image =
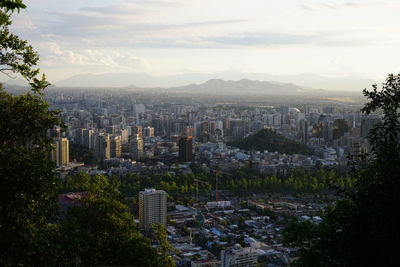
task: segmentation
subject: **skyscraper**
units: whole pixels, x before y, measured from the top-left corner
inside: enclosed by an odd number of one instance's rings
[[[121,130],[117,130],[116,134],[120,136],[121,136],[121,140],[122,144],[124,144],[128,143],[129,139],[129,134],[128,129],[119,129]]]
[[[55,162],[57,166],[61,166],[65,165],[69,163],[69,142],[67,138],[63,137],[55,137],[57,138],[53,138],[54,146],[54,148],[50,155],[51,160]]]
[[[308,143],[308,121],[306,120],[301,120],[300,123],[300,133],[301,143],[307,145]]]
[[[184,135],[187,136],[194,136],[195,133],[194,128],[193,126],[185,126],[183,132]]]
[[[138,134],[134,134],[130,141],[131,151],[131,153],[134,159],[138,159],[142,156],[144,145],[143,140]]]
[[[79,128],[78,127],[75,131],[75,140],[74,138],[75,144],[82,145],[83,145],[83,134],[85,129]]]
[[[84,129],[83,132],[83,145],[88,148],[92,149],[94,145],[94,130],[90,129]]]
[[[145,189],[145,191],[139,191],[139,226],[146,231],[150,229],[152,224],[159,223],[166,227],[167,215],[167,195],[165,191],[161,190],[149,189]]]
[[[110,159],[111,157],[111,150],[110,139],[108,134],[98,134],[96,140],[94,147],[94,155],[95,159],[99,160],[103,160]]]
[[[143,130],[145,138],[146,137],[154,137],[154,128],[149,126],[145,127]]]
[[[122,143],[121,136],[117,135],[111,135],[110,138],[110,157],[113,158],[119,158],[121,157]]]
[[[137,126],[133,126],[132,129],[132,133],[133,137],[134,135],[138,135],[141,139],[143,137],[143,133],[142,135],[143,130],[142,126],[136,125]]]
[[[185,137],[181,137],[179,141],[179,161],[184,162],[189,162],[193,160],[192,149],[192,136],[187,136]]]

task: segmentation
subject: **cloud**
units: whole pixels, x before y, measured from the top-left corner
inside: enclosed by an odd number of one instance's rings
[[[300,8],[308,11],[315,11],[316,10],[314,6],[313,8],[311,5],[306,4],[302,4],[301,6],[300,4]]]
[[[143,8],[137,5],[133,4],[122,4],[118,5],[101,6],[91,7],[84,7],[80,9],[79,10],[79,11],[97,14],[105,15],[109,16],[124,15],[130,15],[128,16],[136,15],[140,15],[151,12],[151,10]]]
[[[216,43],[225,45],[242,46],[267,46],[286,45],[303,44],[311,42],[315,38],[314,36],[300,35],[285,34],[269,33],[237,33],[233,34],[214,37],[208,37],[204,40]]]
[[[191,0],[138,0],[133,2],[137,3],[135,4],[147,6],[162,7],[178,7],[187,5],[190,1]]]
[[[320,3],[312,5],[313,4],[302,4],[301,3],[300,8],[305,10],[308,11],[321,11],[325,9],[337,10],[339,9],[348,8],[352,8],[370,5],[375,3],[362,3],[359,1],[349,1],[345,2],[335,1],[330,1],[328,2]]]
[[[15,30],[20,31],[34,31],[38,29],[37,27],[30,18],[21,16],[17,17],[16,16],[13,20],[12,28]]]
[[[160,8],[179,7],[184,6],[185,2],[181,1],[156,0],[155,0],[147,0],[143,1],[132,1],[129,3],[116,4],[103,6],[89,6],[78,9],[81,11],[90,12],[107,15],[119,14],[120,15],[128,15],[149,13],[150,12]]]
[[[201,39],[206,42],[210,47],[210,43],[217,44],[227,47],[268,47],[281,46],[304,45],[335,46],[343,46],[365,44],[370,43],[371,40],[362,35],[358,36],[359,31],[347,30],[349,31],[333,32],[322,32],[304,35],[284,33],[264,32],[257,32],[235,33],[211,37],[205,37]]]
[[[270,47],[293,46],[309,45],[328,46],[344,46],[366,44],[371,43],[371,40],[367,38],[368,34],[364,32],[354,31],[350,30],[346,32],[323,32],[312,34],[287,34],[271,32],[250,32],[234,33],[210,36],[206,35],[194,35],[188,36],[184,35],[174,38],[157,36],[132,39],[127,40],[122,43],[118,40],[112,43],[108,43],[109,46],[119,47],[142,48],[206,48],[204,49],[221,48],[250,47]]]
[[[50,25],[45,25],[42,29],[42,33],[57,36],[67,37],[100,38],[106,37],[108,38],[113,37],[134,36],[138,34],[153,34],[157,32],[181,29],[197,28],[232,24],[245,22],[245,20],[239,19],[219,20],[201,21],[197,21],[177,23],[149,22],[141,20],[138,16],[140,12],[124,16],[117,12],[112,15],[94,12],[53,12],[51,13],[55,18],[55,22]],[[114,7],[125,15],[126,10],[120,7]]]
[[[112,52],[104,50],[94,49],[90,49],[70,50],[64,49],[58,44],[54,42],[48,42],[41,45],[41,50],[47,51],[47,53],[43,53],[43,57],[40,64],[46,67],[61,67],[67,65],[82,67],[97,67],[101,66],[105,69],[121,70],[141,70],[147,67],[148,63],[144,60],[131,53],[116,52]]]

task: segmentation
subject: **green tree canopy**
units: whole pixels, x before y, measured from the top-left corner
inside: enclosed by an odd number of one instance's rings
[[[400,266],[400,261],[397,255],[400,248],[400,231],[398,230],[400,214],[398,195],[400,190],[400,74],[398,75],[389,75],[381,90],[374,84],[372,91],[364,90],[364,95],[369,99],[362,110],[366,115],[376,111],[383,112],[383,121],[374,127],[370,134],[369,140],[372,148],[371,154],[362,156],[359,162],[355,162],[355,171],[353,189],[347,191],[342,195],[343,199],[337,202],[335,207],[328,209],[323,218],[323,222],[318,225],[294,222],[285,230],[286,244],[302,248],[297,265],[302,266]]]
[[[247,137],[240,141],[228,143],[230,145],[241,149],[252,150],[267,150],[272,152],[276,152],[290,154],[311,154],[311,150],[304,145],[297,142],[289,139],[273,130],[269,129],[262,129],[256,133]]]
[[[39,69],[35,67],[39,57],[29,44],[8,30],[12,22],[10,18],[13,12],[25,8],[21,0],[7,1],[2,0],[0,4],[0,72],[8,76],[19,75],[26,79],[32,87],[32,91],[18,96],[13,96],[5,91],[0,84],[0,218],[0,266],[21,266],[48,265],[54,260],[55,246],[49,246],[49,241],[56,230],[49,222],[57,210],[56,198],[58,181],[54,175],[54,164],[48,159],[48,155],[52,148],[51,141],[47,136],[47,130],[63,123],[59,120],[57,112],[49,110],[49,105],[43,100],[42,91],[48,84],[44,76],[38,79]]]
[[[94,180],[84,174],[69,181],[68,186],[75,191],[84,191],[80,204],[69,208],[61,215],[57,199],[60,181],[54,173],[55,165],[48,157],[53,148],[52,141],[46,133],[55,126],[66,127],[60,119],[58,112],[49,110],[49,104],[44,101],[44,89],[49,85],[44,76],[39,77],[39,70],[36,66],[39,56],[28,43],[10,32],[11,16],[14,12],[26,8],[21,0],[0,0],[0,72],[10,77],[20,76],[27,80],[33,90],[17,96],[11,95],[0,86],[0,234],[0,266],[42,266],[101,265],[160,266],[161,260],[145,238],[139,234],[132,216],[115,186],[105,177],[99,176]]]
[[[26,7],[21,0],[1,0],[0,3],[0,72],[12,78],[16,77],[19,75],[29,83],[34,93],[39,93],[50,84],[46,80],[44,75],[40,76],[39,77],[40,71],[36,66],[40,56],[38,54],[26,40],[22,40],[16,35],[9,31],[9,27],[12,23],[11,16],[17,9],[18,12]]]
[[[83,192],[82,197],[75,206],[69,207],[65,215],[65,219],[61,220],[62,235],[64,239],[63,245],[66,263],[78,261],[85,266],[97,266],[101,265],[116,266],[160,266],[160,260],[155,251],[150,245],[149,241],[140,235],[137,228],[132,215],[123,201],[123,197],[116,187],[111,183],[107,177],[101,176],[96,176],[93,180],[86,174],[80,173],[76,178],[72,179],[73,188],[77,191]]]

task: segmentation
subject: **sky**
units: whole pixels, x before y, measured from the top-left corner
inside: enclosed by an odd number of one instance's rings
[[[40,66],[51,82],[56,82],[81,73],[144,72],[153,75],[171,75],[185,73],[215,73],[227,71],[281,75],[312,73],[330,76],[343,76],[362,77],[381,80],[389,73],[400,73],[400,1],[390,0],[176,0],[25,0],[28,8],[13,16],[14,23],[11,29],[22,38],[27,39],[41,55]]]

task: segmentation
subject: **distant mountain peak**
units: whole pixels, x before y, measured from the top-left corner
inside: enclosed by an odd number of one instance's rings
[[[199,85],[205,83],[209,85],[214,84],[239,84],[242,86],[254,86],[269,83],[270,85],[291,87],[299,92],[308,88],[321,88],[327,90],[334,90],[359,92],[377,81],[356,77],[330,77],[307,73],[295,75],[273,75],[262,73],[221,72],[216,74],[206,73],[184,73],[176,75],[158,76],[154,76],[141,72],[130,72],[128,73],[81,74],[77,75],[55,83],[58,87],[113,87],[117,88],[126,87],[133,84],[140,88],[171,88]]]
[[[307,89],[291,84],[254,80],[246,79],[242,79],[237,81],[229,80],[215,79],[211,79],[203,83],[199,84],[168,88],[171,90],[186,92],[191,92],[213,94],[234,94],[238,95],[247,94],[272,95],[292,95],[307,91]]]

